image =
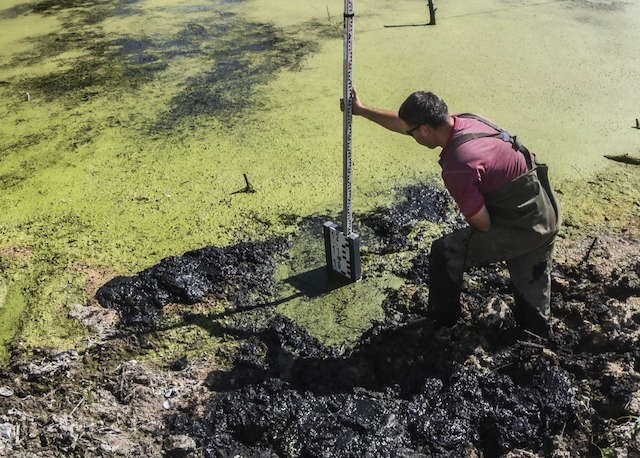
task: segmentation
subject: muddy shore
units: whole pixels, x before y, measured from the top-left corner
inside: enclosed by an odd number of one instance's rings
[[[553,274],[553,335],[547,339],[519,330],[511,314],[512,299],[505,269],[500,265],[472,270],[465,279],[463,319],[452,328],[437,328],[424,315],[428,292],[427,249],[420,248],[415,228],[422,221],[453,227],[460,224],[441,194],[430,208],[397,207],[359,216],[361,228],[370,228],[372,248],[363,257],[365,279],[389,268],[406,280],[400,288],[387,290],[383,305],[385,320],[374,323],[353,346],[329,347],[277,311],[275,269],[286,260],[292,240],[280,239],[221,248],[207,247],[169,258],[133,276],[116,277],[101,285],[93,301],[76,307],[71,313],[93,331],[88,348],[61,352],[45,348],[30,357],[14,348],[10,365],[0,371],[0,453],[10,456],[551,456],[640,456],[640,353],[638,343],[640,324],[640,231],[637,224],[622,229],[567,228],[557,244]],[[199,328],[221,341],[215,352],[194,358],[186,354],[164,359],[152,356],[168,344],[166,330],[185,330],[169,338],[189,340],[189,328]],[[420,192],[434,193],[432,184],[406,189],[407,196],[419,201]],[[410,262],[397,264],[390,260],[399,253],[410,253]]]

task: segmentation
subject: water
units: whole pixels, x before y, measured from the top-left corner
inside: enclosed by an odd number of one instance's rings
[[[64,345],[83,336],[65,315],[68,302],[88,295],[83,284],[87,265],[100,272],[129,274],[154,264],[164,257],[211,244],[226,245],[295,231],[295,216],[338,212],[341,206],[341,115],[337,107],[342,88],[341,2],[231,1],[3,1],[0,9],[0,248],[30,254],[3,260],[1,276],[11,285],[13,277],[27,278],[26,303],[18,333],[24,346]],[[608,167],[603,155],[638,151],[639,132],[632,128],[639,109],[640,5],[634,2],[574,0],[544,2],[487,0],[438,2],[437,27],[383,27],[426,22],[426,5],[421,2],[374,0],[356,2],[355,82],[364,102],[395,109],[413,89],[431,89],[446,98],[452,111],[478,111],[515,133],[550,166],[557,180],[583,180]],[[390,187],[437,173],[437,152],[422,149],[409,139],[393,135],[361,119],[354,120],[354,208],[357,213],[391,200]],[[258,191],[254,194],[234,193],[244,187],[244,172]],[[66,331],[52,334],[47,324],[59,322]],[[8,313],[7,300],[2,300],[0,314]],[[565,207],[572,207],[571,195],[564,195]]]

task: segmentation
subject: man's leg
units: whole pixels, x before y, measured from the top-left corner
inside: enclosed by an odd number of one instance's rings
[[[552,263],[553,242],[521,255],[507,261],[513,287],[516,304],[514,313],[517,323],[537,334],[547,336],[549,331],[548,320],[550,316],[551,267]]]
[[[472,230],[468,228],[448,234],[433,242],[430,250],[429,261],[430,284],[429,289],[428,314],[439,324],[445,326],[451,326],[456,323],[461,313],[460,297],[468,242]]]
[[[542,310],[527,321],[545,324],[549,311],[549,276],[551,252],[553,244],[545,241],[537,234],[531,231],[515,231],[508,228],[494,227],[490,232],[482,232],[469,227],[446,235],[435,241],[431,248],[429,269],[431,278],[428,308],[428,313],[440,324],[449,326],[456,322],[461,312],[460,296],[464,272],[470,267],[479,266],[510,259],[509,268],[516,291],[516,298],[520,296],[533,306],[521,309],[523,313]],[[538,275],[536,266],[544,272],[542,276]]]

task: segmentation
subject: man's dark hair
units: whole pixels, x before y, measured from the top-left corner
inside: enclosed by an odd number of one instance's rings
[[[428,124],[433,127],[436,128],[447,122],[448,116],[448,108],[444,100],[432,92],[421,91],[417,91],[408,96],[399,108],[399,117],[410,126],[417,126],[423,124]]]

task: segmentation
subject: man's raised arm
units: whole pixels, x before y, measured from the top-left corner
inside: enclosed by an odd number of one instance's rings
[[[361,102],[354,88],[353,90],[352,103],[352,109],[353,115],[361,116],[382,126],[392,131],[405,134],[410,127],[403,120],[399,118],[398,113],[393,111],[375,108],[366,105]],[[343,102],[341,99],[341,107],[343,106]]]

